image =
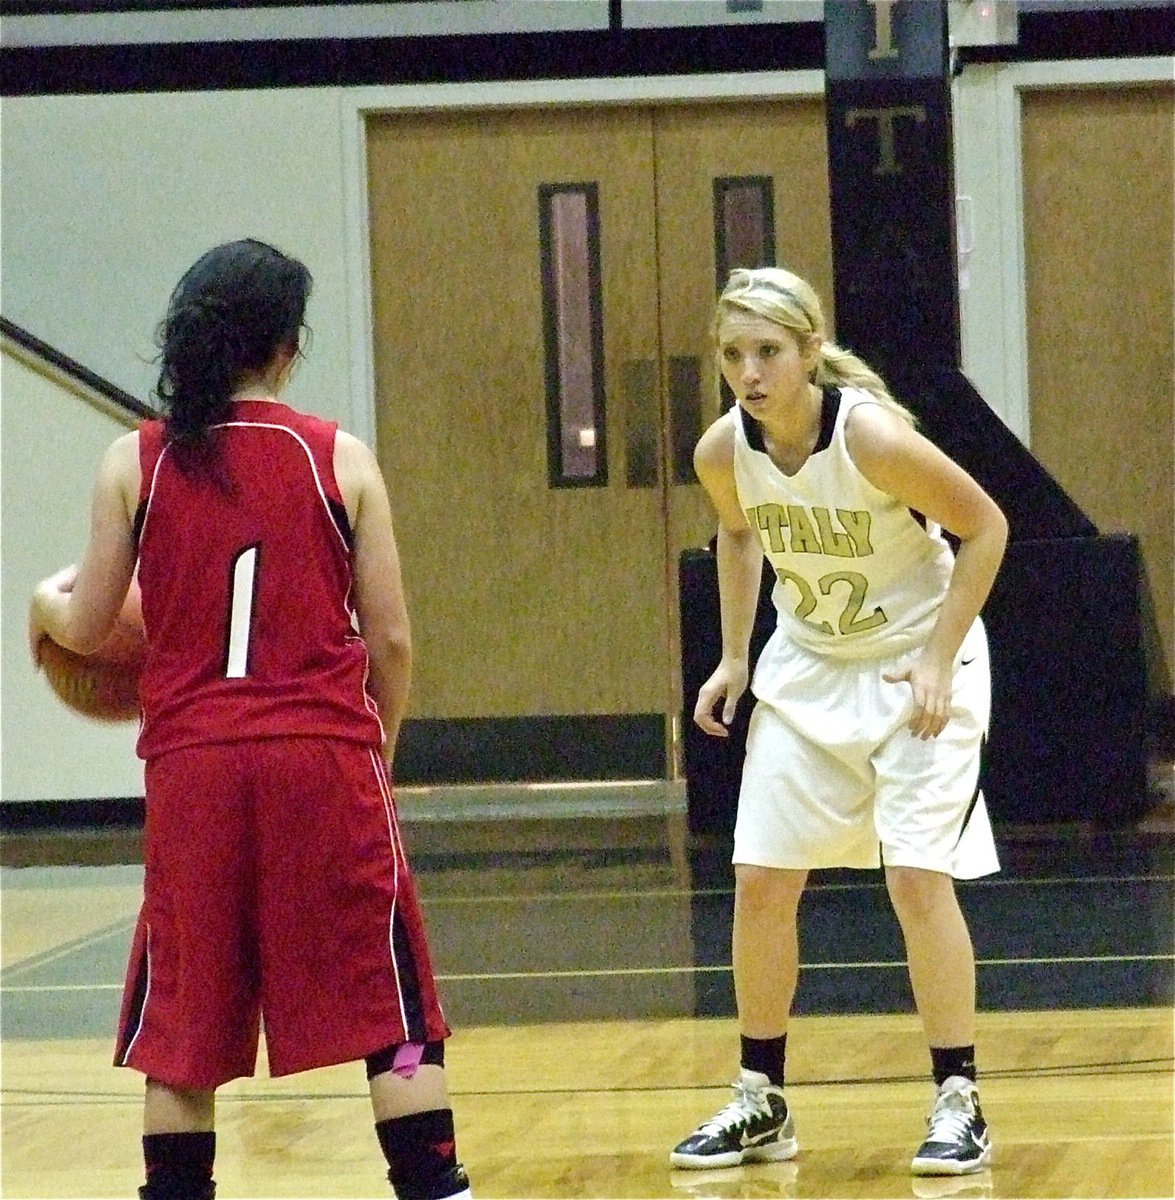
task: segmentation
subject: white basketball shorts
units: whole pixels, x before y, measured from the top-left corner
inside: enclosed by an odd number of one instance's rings
[[[964,880],[1000,870],[992,830],[978,781],[981,744],[987,729],[990,707],[990,670],[985,631],[977,619],[955,659],[951,717],[938,738],[922,740],[909,732],[912,698],[909,684],[885,682],[882,674],[910,662],[915,652],[880,661],[833,661],[796,646],[780,633],[773,635],[756,668],[754,693],[772,697],[757,703],[750,721],[734,837],[734,863],[791,869],[874,868],[883,864],[939,871]]]

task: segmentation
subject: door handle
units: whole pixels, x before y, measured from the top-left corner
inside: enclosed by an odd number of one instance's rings
[[[650,359],[626,360],[621,366],[621,386],[624,405],[625,454],[627,486],[631,488],[651,488],[657,486],[659,479],[660,412],[657,396],[657,373],[655,360]]]

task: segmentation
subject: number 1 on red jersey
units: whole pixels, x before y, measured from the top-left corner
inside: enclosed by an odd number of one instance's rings
[[[233,564],[230,603],[230,616],[225,674],[225,678],[245,678],[248,673],[248,660],[252,618],[258,546],[254,545],[241,551]]]

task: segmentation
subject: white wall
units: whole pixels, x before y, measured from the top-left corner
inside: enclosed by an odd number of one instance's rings
[[[980,394],[1026,444],[1029,440],[1026,349],[1024,339],[1022,238],[1019,214],[1004,211],[1009,202],[1018,208],[1019,171],[1018,128],[1010,132],[1005,125],[1016,115],[1014,105],[1004,101],[1007,68],[996,64],[971,64],[954,82],[952,93],[959,257],[960,317],[963,369]]]
[[[3,111],[2,269],[3,316],[145,401],[155,380],[153,335],[175,281],[201,252],[222,241],[244,236],[261,237],[302,258],[316,278],[309,319],[315,331],[312,358],[301,368],[290,398],[337,419],[349,420],[343,184],[337,96],[333,90],[277,90],[4,99]]]
[[[0,797],[4,800],[62,799],[137,796],[142,794],[141,768],[133,752],[137,725],[106,725],[84,720],[60,704],[31,663],[25,635],[25,613],[33,583],[79,557],[88,532],[88,506],[92,479],[105,448],[128,427],[37,372],[5,350],[0,361],[0,446],[3,493],[0,523],[3,569],[0,573],[0,610],[4,624],[0,648],[0,762]]]

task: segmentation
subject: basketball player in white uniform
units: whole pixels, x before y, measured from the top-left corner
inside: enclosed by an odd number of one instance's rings
[[[980,751],[988,720],[990,684],[986,639],[979,615],[1002,559],[1008,528],[998,506],[967,473],[920,435],[880,378],[855,355],[826,341],[819,299],[806,281],[782,269],[735,270],[718,301],[715,330],[720,367],[738,403],[707,430],[694,453],[697,472],[719,515],[717,554],[723,642],[722,660],[699,692],[694,719],[705,732],[724,737],[748,680],[748,652],[764,555],[776,572],[777,627],[758,660],[734,841],[736,885],[732,960],[740,1028],[741,1070],[732,1101],[675,1148],[669,1159],[676,1168],[703,1168],[794,1157],[799,1147],[783,1092],[788,1021],[798,975],[797,908],[811,868],[884,866],[887,887],[904,936],[912,988],[929,1046],[936,1092],[925,1138],[911,1162],[914,1175],[967,1174],[986,1167],[992,1151],[975,1084],[975,956],[952,882],[999,870],[991,829],[978,784]],[[941,530],[959,539],[954,554]]]

